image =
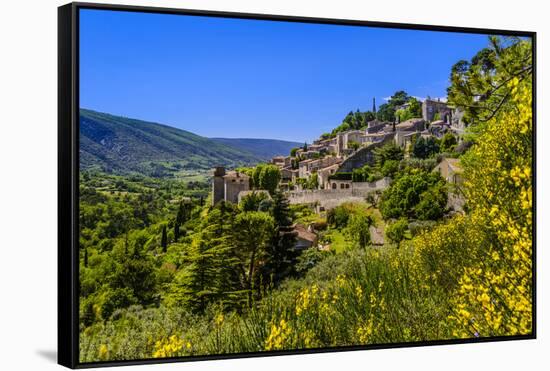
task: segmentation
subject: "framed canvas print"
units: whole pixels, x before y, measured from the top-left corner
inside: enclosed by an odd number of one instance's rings
[[[59,319],[59,363],[71,368],[398,347],[535,338],[535,32],[467,28],[78,3],[59,7]]]

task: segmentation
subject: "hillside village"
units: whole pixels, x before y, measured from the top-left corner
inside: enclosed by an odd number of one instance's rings
[[[417,138],[442,138],[444,134],[451,133],[460,143],[465,127],[462,110],[450,108],[444,101],[427,99],[422,102],[421,109],[422,117],[412,118],[400,123],[397,118],[393,122],[374,120],[368,122],[367,127],[359,130],[350,130],[336,133],[327,138],[322,137],[293,151],[292,155],[272,157],[271,162],[280,169],[281,177],[279,188],[286,192],[291,204],[318,203],[322,209],[334,207],[344,202],[363,198],[373,191],[380,191],[388,187],[391,179],[387,178],[370,181],[354,181],[352,174],[355,169],[359,169],[366,165],[373,165],[375,160],[374,150],[391,142],[403,149],[407,155]],[[222,200],[238,203],[250,190],[250,183],[248,174],[236,171],[226,171],[220,166],[214,171],[213,184],[213,205]],[[444,158],[436,168],[448,182],[456,184],[460,182],[460,167],[457,160],[452,158]],[[407,109],[408,103],[398,106],[397,110]]]
[[[462,110],[451,107],[441,100],[424,99],[419,108],[421,117],[413,117],[401,122],[398,113],[393,121],[383,121],[376,119],[367,122],[364,128],[348,130],[323,135],[312,143],[293,149],[289,156],[274,156],[269,163],[278,167],[280,174],[278,189],[284,192],[291,205],[306,205],[313,208],[316,213],[322,213],[346,203],[363,203],[367,199],[379,199],[382,192],[391,185],[392,180],[390,176],[376,177],[358,177],[354,174],[365,167],[375,166],[377,148],[393,145],[401,149],[406,158],[411,156],[412,148],[418,140],[440,140],[446,135],[451,135],[454,141],[460,145],[465,129]],[[265,198],[270,198],[269,192],[252,185],[251,175],[238,170],[227,170],[223,167],[218,167],[214,170],[212,184],[212,205],[222,200],[238,204],[246,197],[255,194]],[[438,172],[447,183],[457,186],[461,183],[461,169],[458,159],[446,156],[442,156],[432,171]],[[297,244],[304,248],[317,244],[318,236],[314,223],[307,225],[297,223],[294,227],[297,237]],[[448,192],[448,212],[461,212],[464,201],[459,192]],[[370,237],[374,245],[384,245],[384,225],[379,227],[370,225]],[[414,101],[420,104],[414,97],[410,101],[396,107],[395,112],[405,112]],[[373,99],[373,111],[376,112],[376,107]]]

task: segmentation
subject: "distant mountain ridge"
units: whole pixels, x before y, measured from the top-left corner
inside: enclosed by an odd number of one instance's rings
[[[233,145],[224,143],[227,140],[215,140],[203,137],[190,132],[162,124],[133,119],[80,108],[80,169],[95,169],[115,173],[128,173],[137,172],[152,176],[170,176],[181,170],[205,170],[218,165],[231,167],[255,164],[264,161],[277,154],[286,147],[276,139],[273,145],[269,139],[240,140]],[[262,148],[262,142],[266,148]]]
[[[238,138],[210,138],[211,140],[249,152],[265,160],[268,160],[275,156],[281,155],[284,156],[288,156],[292,148],[303,146],[303,143],[282,140],[268,139]]]

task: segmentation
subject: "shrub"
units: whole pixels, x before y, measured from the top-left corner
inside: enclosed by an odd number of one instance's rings
[[[405,237],[405,233],[409,224],[405,218],[401,218],[396,221],[389,224],[386,228],[385,232],[386,236],[391,242],[395,243],[399,246],[401,242]]]

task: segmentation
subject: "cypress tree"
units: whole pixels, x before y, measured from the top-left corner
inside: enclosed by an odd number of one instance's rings
[[[180,230],[178,222],[174,223],[174,242],[177,242],[180,236]]]
[[[187,203],[182,200],[179,205],[174,225],[174,238],[175,242],[177,242],[181,235],[180,230],[180,226],[188,221],[190,216],[191,210],[191,204]]]
[[[88,249],[86,246],[84,249],[84,266],[87,267],[88,267]]]
[[[168,241],[167,234],[166,225],[163,225],[162,231],[161,242],[162,249],[165,254],[167,250],[167,248]]]

